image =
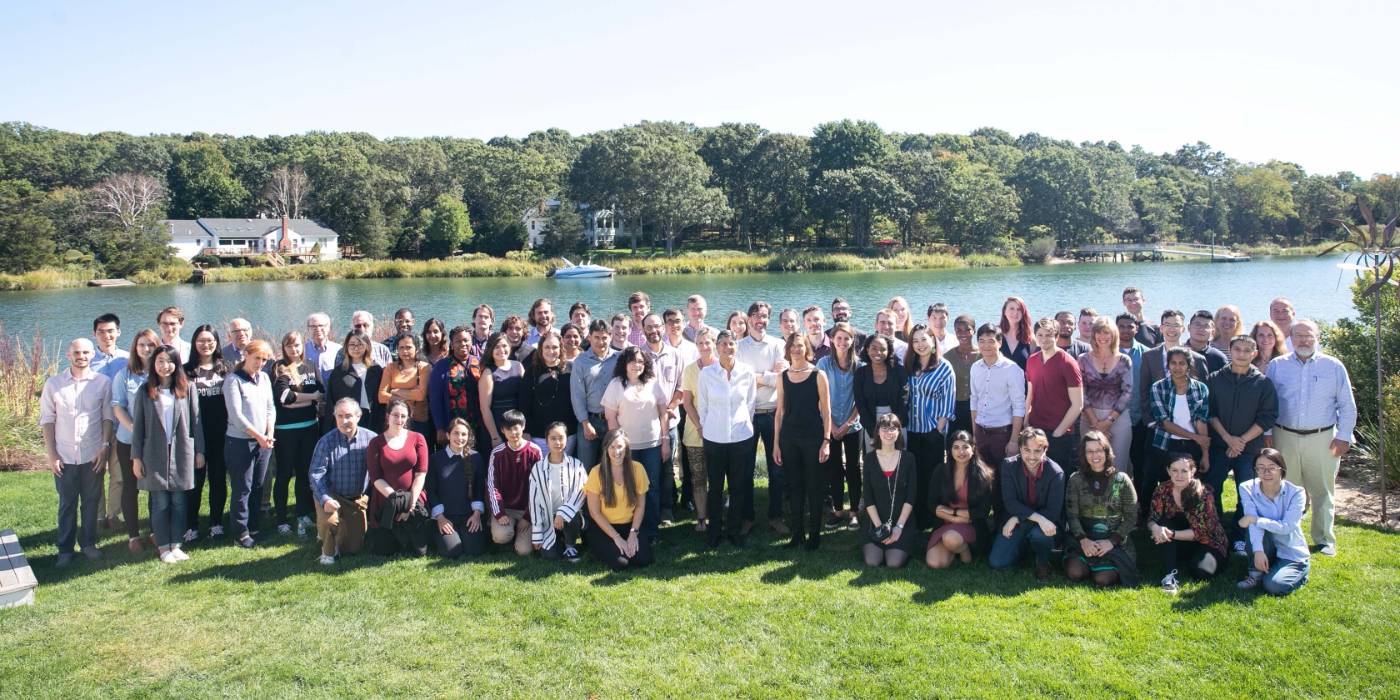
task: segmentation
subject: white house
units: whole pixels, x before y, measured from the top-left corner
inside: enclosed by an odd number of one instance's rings
[[[583,237],[593,248],[612,248],[618,232],[614,225],[614,216],[612,211],[607,209],[591,211],[587,204],[579,205],[578,215],[582,218],[584,225]],[[558,211],[561,201],[556,198],[548,198],[529,208],[522,214],[522,223],[527,233],[527,248],[534,248],[542,243],[548,226],[549,218]]]
[[[319,246],[319,260],[339,259],[338,233],[322,226],[309,219],[242,219],[202,218],[194,220],[167,220],[163,222],[168,228],[177,255],[186,261],[203,253],[236,255],[242,253],[285,252],[307,254]]]

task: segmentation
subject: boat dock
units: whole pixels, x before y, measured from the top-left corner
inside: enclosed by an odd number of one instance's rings
[[[1070,256],[1079,261],[1160,261],[1172,257],[1208,259],[1214,262],[1247,262],[1251,260],[1250,256],[1224,247],[1192,243],[1166,242],[1156,243],[1126,243],[1082,245],[1070,251]]]

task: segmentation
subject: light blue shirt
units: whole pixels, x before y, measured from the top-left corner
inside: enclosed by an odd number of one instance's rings
[[[304,343],[304,352],[307,363],[317,368],[323,383],[328,381],[331,373],[333,371],[335,358],[342,348],[341,344],[328,340],[324,344],[324,349],[319,348],[312,342],[308,340]]]
[[[1269,363],[1267,377],[1274,382],[1279,398],[1279,412],[1276,427],[1304,431],[1336,425],[1336,439],[1354,443],[1353,433],[1357,419],[1357,409],[1348,373],[1344,365],[1336,358],[1317,351],[1306,362],[1293,353],[1275,358]]]
[[[908,379],[909,393],[909,432],[928,433],[939,431],[938,419],[942,418],[951,421],[955,416],[956,383],[951,364],[941,360],[933,368],[912,376]]]
[[[838,368],[835,358],[830,355],[823,357],[817,361],[816,366],[825,373],[828,379],[829,397],[833,422],[839,424],[851,416],[854,409],[854,377],[856,369],[862,364],[852,351],[852,364],[849,370],[843,372]],[[858,415],[850,429],[857,434],[862,428]]]
[[[1252,479],[1239,486],[1240,504],[1245,515],[1254,516],[1257,520],[1247,528],[1252,550],[1256,552],[1267,552],[1266,541],[1275,549],[1275,557],[1284,560],[1298,562],[1308,562],[1310,554],[1300,524],[1305,509],[1306,495],[1302,487],[1284,479],[1278,496],[1272,499],[1262,492],[1258,479]]]
[[[111,403],[114,408],[120,407],[131,417],[136,395],[146,381],[146,374],[135,374],[130,372],[128,367],[123,367],[117,373],[111,383]],[[130,445],[132,438],[132,431],[122,425],[121,421],[116,421],[116,438],[120,443]]]
[[[117,374],[127,366],[128,358],[123,355],[105,353],[100,350],[96,350],[90,366],[91,369],[106,377],[110,380],[114,380]]]

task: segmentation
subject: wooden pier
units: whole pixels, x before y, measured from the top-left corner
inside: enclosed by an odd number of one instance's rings
[[[1136,243],[1090,244],[1077,247],[1070,252],[1072,258],[1082,261],[1160,261],[1172,257],[1207,259],[1213,262],[1247,262],[1251,260],[1250,256],[1224,247],[1201,244],[1172,242],[1159,242],[1157,243]]]

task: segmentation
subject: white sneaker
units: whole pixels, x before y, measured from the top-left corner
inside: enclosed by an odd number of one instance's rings
[[[1177,576],[1178,570],[1173,570],[1161,579],[1161,589],[1165,594],[1174,595],[1178,594],[1180,587],[1179,581]]]
[[[336,560],[335,556],[327,555],[322,554],[319,558],[319,564],[327,566],[335,564]]]
[[[1333,557],[1337,556],[1337,547],[1335,543],[1332,543],[1321,546],[1320,553],[1326,556]]]
[[[290,524],[283,523],[277,526],[277,533],[280,535],[289,535],[293,532]]]
[[[191,558],[181,549],[177,547],[169,551],[177,561],[187,561]]]
[[[160,554],[159,557],[159,561],[166,564],[173,564],[179,561],[173,553],[173,549]]]

